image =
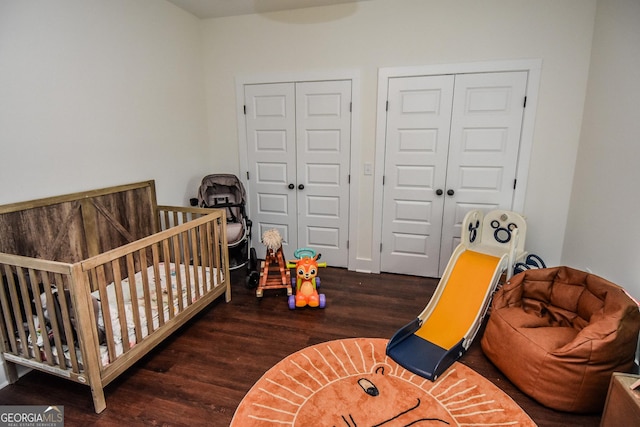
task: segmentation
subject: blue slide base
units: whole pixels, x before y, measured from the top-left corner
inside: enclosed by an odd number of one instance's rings
[[[408,370],[429,380],[434,381],[459,358],[464,354],[465,350],[462,344],[463,339],[450,349],[446,350],[414,334],[421,326],[418,318],[395,333],[387,345],[386,354],[401,366]]]

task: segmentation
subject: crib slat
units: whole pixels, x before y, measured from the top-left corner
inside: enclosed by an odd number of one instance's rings
[[[211,223],[206,223],[206,237],[205,242],[207,249],[208,258],[207,262],[208,268],[207,278],[206,282],[208,285],[207,291],[212,290],[215,286],[216,283],[214,275],[215,271],[215,257],[214,259],[215,250],[213,237],[214,229],[214,225]]]
[[[12,350],[9,348],[7,348],[7,343],[6,339],[11,335],[13,335],[13,328],[7,326],[5,322],[5,317],[7,313],[3,307],[2,310],[3,315],[0,318],[0,352],[9,352]],[[4,286],[0,286],[0,296],[3,302],[6,295],[4,291]],[[1,304],[4,306],[6,304]]]
[[[168,239],[164,239],[162,247],[163,251],[164,262],[165,276],[166,280],[165,282],[166,294],[165,293],[160,294],[160,300],[164,301],[166,296],[167,300],[168,319],[172,319],[174,317],[173,294],[172,284],[171,265],[171,260],[169,243]],[[163,305],[163,312],[164,310],[164,303]]]
[[[203,224],[199,229],[200,235],[200,242],[202,255],[201,258],[202,282],[202,287],[203,295],[207,293],[209,289],[210,284],[209,283],[210,257],[210,247],[208,243],[210,241],[208,232],[209,230],[207,224]]]
[[[126,353],[129,349],[129,344],[126,313],[124,307],[124,297],[122,289],[122,281],[119,260],[114,260],[111,264],[113,279],[113,286],[116,298],[116,304],[120,328],[121,342],[123,353]],[[129,283],[131,287],[131,279],[129,276]]]
[[[47,331],[47,320],[44,314],[41,298],[40,299],[41,291],[36,284],[35,289],[34,288],[34,284],[40,283],[34,269],[30,268],[28,270],[28,276],[31,287],[33,298],[32,300],[36,309],[36,316],[38,320],[38,327],[40,331],[40,335],[42,338],[42,343],[44,347],[45,361],[50,365],[54,365],[54,360],[49,341]],[[48,311],[49,317],[55,317],[55,308],[53,312],[49,309],[54,306],[46,306],[49,307]],[[34,351],[39,350],[37,344],[37,336],[36,338],[36,342],[32,342],[32,344]]]
[[[178,304],[178,311],[182,312],[184,308],[184,300],[183,300],[185,291],[183,283],[183,278],[181,264],[182,264],[181,253],[179,246],[179,236],[175,236],[171,238],[174,256],[174,263],[176,267],[176,296]],[[189,282],[185,282],[187,290],[189,287]],[[187,270],[188,266],[184,269]]]
[[[160,259],[158,252],[157,244],[153,246],[154,272],[155,291],[156,299],[155,303],[156,307],[156,311],[158,316],[158,327],[160,328],[164,323],[164,313],[162,307],[162,296],[161,279],[159,267]]]
[[[199,264],[198,259],[199,259],[198,246],[198,241],[196,228],[195,227],[190,230],[191,232],[191,238],[193,266],[193,280],[195,291],[194,300],[200,299],[200,282],[198,272],[198,268]]]
[[[205,229],[206,231],[205,225],[201,225],[197,227],[198,242],[199,244],[200,263],[199,267],[201,280],[202,284],[199,284],[199,288],[202,292],[203,296],[206,292],[206,275],[207,253],[206,240]]]
[[[142,327],[140,315],[140,310],[137,289],[137,282],[132,287],[131,282],[129,287],[130,291],[131,305],[133,315],[133,319],[135,327],[136,344],[142,341]],[[143,288],[148,288],[149,284],[149,280],[147,267],[146,249],[139,250],[139,255]],[[134,267],[132,266],[127,268]]]
[[[100,302],[105,330],[108,355],[110,361],[114,360],[116,356],[116,352],[114,340],[113,326],[111,316],[109,300],[107,290],[107,285],[104,274],[99,274],[102,268],[102,264],[91,270],[92,276],[97,283],[100,297]]]
[[[58,356],[58,360],[57,364],[63,369],[66,369],[66,362],[64,355],[63,344],[61,338],[61,331],[63,326],[58,324],[58,319],[56,315],[49,314],[50,325],[51,325],[54,344]],[[55,310],[55,303],[52,289],[53,287],[49,279],[49,274],[42,274],[47,311],[51,313],[52,309]],[[49,354],[46,355],[50,358]],[[53,361],[53,356],[51,360]]]
[[[208,290],[212,290],[216,286],[215,273],[216,273],[215,266],[215,250],[213,237],[214,229],[214,224],[207,224],[207,230],[206,245],[208,249],[208,278],[207,276]]]
[[[56,274],[55,277],[58,290],[57,295],[58,300],[62,314],[63,323],[68,350],[71,361],[71,367],[74,373],[79,373],[80,371],[76,348],[76,342],[74,338],[74,330],[70,318],[71,308],[71,301],[68,300],[65,290],[68,289],[68,285],[65,281],[64,278],[69,276],[64,276],[60,274]],[[62,365],[66,365],[64,353],[58,357],[62,357]]]
[[[220,233],[219,234],[220,226],[220,221],[216,221],[212,224],[213,232],[213,240],[211,244],[213,255],[214,262],[213,266],[215,269],[215,277],[212,277],[212,283],[217,284],[222,283],[221,276],[222,271],[222,267],[220,264]]]
[[[186,302],[187,306],[191,304],[193,300],[192,283],[191,274],[191,270],[189,267],[190,260],[192,259],[192,255],[190,251],[189,236],[187,232],[184,232],[179,234],[180,248],[181,252],[184,254],[185,272],[185,283],[187,283],[186,292]]]
[[[137,286],[135,262],[133,252],[126,255],[127,274],[130,293],[132,292],[137,293]],[[122,331],[123,347],[128,349],[130,348],[129,337],[126,314],[124,312],[124,305],[122,309],[122,314],[119,315],[121,319],[125,318],[125,323]],[[137,300],[131,300],[132,310],[135,305],[135,314],[132,315],[139,320],[139,314],[137,308],[138,303]],[[137,330],[136,333],[136,342],[142,341],[142,331]],[[126,346],[124,343],[125,339],[127,341]],[[146,272],[146,269],[142,269]],[[121,327],[122,325],[122,319],[121,321]]]
[[[148,291],[151,289],[151,284],[149,281],[149,271],[147,267],[147,248],[139,250],[142,276],[142,296],[137,295],[137,288],[136,291],[136,300],[144,305],[144,312],[147,323],[147,331],[149,334],[153,332],[153,316],[151,313],[151,299]],[[133,295],[130,299],[134,302]],[[143,301],[139,301],[141,297]]]
[[[5,291],[5,285],[0,290],[1,295],[2,293],[2,306],[5,324],[4,329],[6,332],[9,339],[10,349],[11,353],[18,354],[18,346],[15,334],[16,330],[21,329],[21,324],[19,328],[18,319],[21,319],[21,316],[17,316],[15,310],[18,309],[16,298],[14,296],[15,284],[13,278],[13,273],[9,266],[5,264],[4,266],[8,295]],[[9,299],[11,300],[11,308],[8,303]]]
[[[3,339],[0,339],[0,352],[7,352],[12,350],[7,347],[7,343],[6,341],[9,337],[14,335],[13,330],[11,319],[8,312],[7,295],[5,291],[5,287],[3,282],[3,286],[0,286],[0,307],[2,310],[2,316],[0,316],[0,337]]]
[[[203,296],[206,294],[208,285],[207,284],[207,278],[209,266],[209,249],[207,244],[206,225],[205,223],[197,228],[200,255],[199,260],[199,276],[201,277],[200,290]]]
[[[210,223],[206,223],[206,244],[208,255],[208,277],[205,283],[209,282],[208,290],[212,290],[215,286],[214,269],[215,262],[214,255],[215,250],[213,238],[214,226]]]

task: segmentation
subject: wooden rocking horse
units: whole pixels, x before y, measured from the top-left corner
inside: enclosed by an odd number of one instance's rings
[[[282,237],[276,229],[271,229],[264,232],[262,236],[262,243],[267,247],[265,259],[261,264],[260,278],[256,292],[256,297],[262,297],[264,289],[287,289],[287,296],[292,295],[292,285],[290,271],[287,267],[282,248]]]

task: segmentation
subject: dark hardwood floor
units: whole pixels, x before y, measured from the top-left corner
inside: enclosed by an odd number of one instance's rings
[[[388,274],[377,275],[357,273],[335,268],[321,269],[322,285],[321,290],[327,296],[327,307],[323,309],[301,309],[289,311],[285,291],[269,291],[261,299],[256,298],[255,293],[245,288],[243,273],[234,273],[233,295],[231,303],[217,301],[106,388],[107,409],[101,414],[94,413],[90,390],[85,386],[32,370],[16,383],[0,390],[0,405],[64,405],[66,426],[107,425],[228,426],[236,408],[245,394],[266,370],[288,355],[307,346],[330,340],[352,337],[390,337],[399,328],[414,318],[426,304],[436,285],[437,280]],[[460,361],[490,380],[513,398],[539,426],[599,426],[600,415],[578,416],[559,412],[543,407],[521,393],[486,359],[479,345],[479,336]]]

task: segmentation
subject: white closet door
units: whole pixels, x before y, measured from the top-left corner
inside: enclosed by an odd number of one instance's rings
[[[249,216],[254,225],[252,243],[261,259],[266,251],[261,241],[262,232],[275,227],[284,239],[283,248],[286,258],[292,259],[297,248],[310,247],[322,254],[322,260],[333,266],[346,267],[348,262],[349,180],[351,121],[351,80],[339,81],[307,82],[245,85],[245,96],[247,140],[247,152],[250,175],[248,180]]]
[[[527,80],[527,72],[508,72],[389,78],[383,197],[381,271],[431,277],[438,277],[442,274],[454,248],[459,243],[462,219],[469,210],[478,208],[486,211],[498,208],[508,209],[512,207]]]
[[[296,189],[295,104],[295,87],[293,83],[275,84],[245,85],[246,126],[247,132],[247,150],[249,169],[249,184],[248,193],[249,217],[253,222],[252,244],[260,258],[264,258],[266,250],[261,241],[261,236],[265,230],[276,228],[284,239],[283,248],[286,254],[291,254],[296,248],[298,239],[296,217],[297,206]]]
[[[505,73],[485,73],[456,75],[455,84],[446,189],[454,195],[445,194],[440,263],[440,274],[443,273],[450,256],[460,240],[462,222],[466,213],[473,209],[491,210],[512,208],[515,181],[527,80],[527,72],[509,72]]]
[[[311,247],[322,254],[322,260],[332,266],[347,267],[348,257],[349,179],[351,121],[350,105],[351,101],[351,81],[326,81],[324,82],[302,82],[296,84],[297,174],[298,218],[298,247]]]
[[[436,276],[438,272],[444,197],[441,192],[445,187],[448,145],[454,80],[453,76],[396,77],[389,79],[385,161],[382,230],[381,271],[426,276]]]

